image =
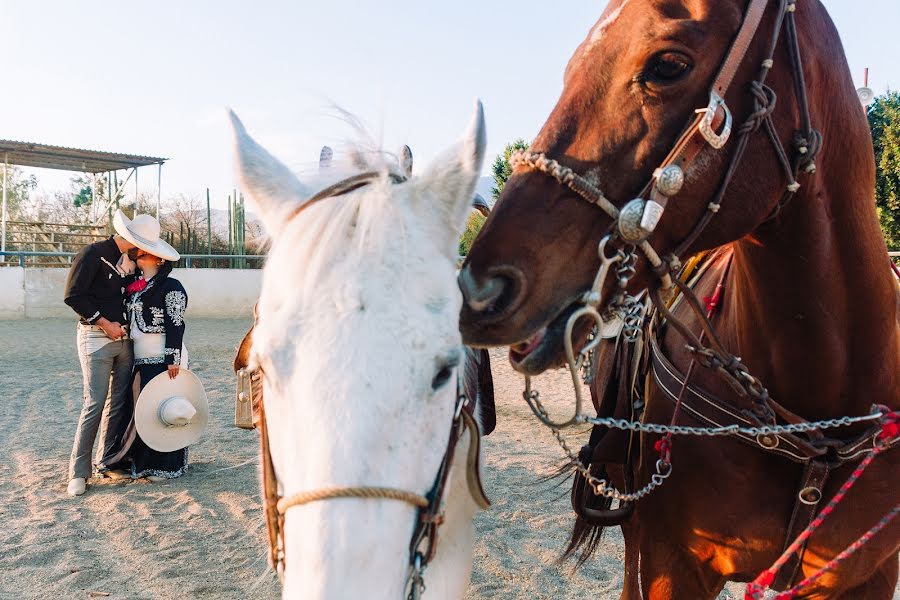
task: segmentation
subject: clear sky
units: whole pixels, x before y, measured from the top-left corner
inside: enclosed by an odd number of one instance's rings
[[[350,135],[349,129],[327,115],[332,102],[358,115],[392,150],[410,143],[419,167],[455,139],[466,125],[476,95],[485,102],[490,159],[515,137],[533,138],[559,96],[565,63],[604,9],[605,0],[560,0],[550,3],[527,0],[386,1],[362,0],[281,1],[261,0],[161,0],[146,2],[47,0],[0,0],[0,39],[4,47],[3,88],[0,97],[0,138],[168,157],[172,160],[163,167],[163,197],[179,193],[201,195],[210,186],[216,206],[224,207],[224,197],[234,184],[225,106],[234,107],[253,135],[291,167],[314,163],[324,142],[336,145]],[[857,86],[862,85],[863,67],[870,66],[870,85],[878,94],[900,85],[900,0],[824,0],[839,28]],[[35,170],[43,190],[66,188],[68,173]],[[141,170],[140,191],[156,193],[156,173],[154,167]]]

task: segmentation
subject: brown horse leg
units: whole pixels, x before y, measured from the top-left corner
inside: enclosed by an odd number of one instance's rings
[[[898,571],[900,567],[896,555],[891,557],[882,564],[869,580],[858,586],[837,596],[831,596],[826,593],[822,598],[834,598],[834,600],[891,600],[894,596],[894,591],[898,581]],[[811,596],[818,599],[818,596]]]
[[[708,569],[693,556],[684,552],[685,545],[676,539],[657,538],[652,540],[642,532],[640,559],[640,573],[644,600],[714,600],[725,585],[720,575]]]
[[[639,552],[640,542],[638,521],[633,517],[621,525],[625,546],[624,569],[624,576],[623,589],[619,600],[641,600],[639,580],[640,575]]]

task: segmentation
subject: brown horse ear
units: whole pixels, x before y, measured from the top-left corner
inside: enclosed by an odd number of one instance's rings
[[[250,137],[239,118],[229,110],[235,139],[235,159],[237,175],[241,188],[257,209],[260,217],[268,233],[273,236],[277,234],[288,218],[304,200],[309,197],[309,193],[290,170]]]
[[[400,166],[404,174],[408,177],[412,176],[413,162],[413,157],[411,149],[408,145],[404,145],[400,154]]]

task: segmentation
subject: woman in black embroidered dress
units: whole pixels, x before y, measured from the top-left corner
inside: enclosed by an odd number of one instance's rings
[[[188,461],[188,448],[168,452],[159,452],[148,447],[138,435],[133,422],[133,406],[144,386],[156,376],[167,372],[170,378],[175,378],[182,367],[187,369],[187,355],[183,342],[185,328],[184,315],[187,305],[187,294],[181,282],[169,276],[175,264],[138,248],[135,255],[142,276],[127,288],[127,304],[131,327],[130,334],[134,342],[134,367],[132,388],[133,400],[129,405],[132,415],[126,430],[118,438],[120,443],[108,460],[102,461],[109,466],[108,476],[117,477],[145,478],[156,481],[178,477],[186,472]]]

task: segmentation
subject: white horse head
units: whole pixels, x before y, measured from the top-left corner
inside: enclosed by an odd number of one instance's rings
[[[247,135],[240,121],[233,116],[239,177],[244,191],[254,204],[273,242],[264,271],[250,364],[262,368],[266,418],[272,458],[281,496],[336,487],[370,486],[393,488],[425,495],[432,487],[446,448],[457,397],[456,374],[464,355],[457,323],[462,299],[455,280],[458,238],[464,226],[486,146],[483,113],[479,102],[472,123],[460,142],[437,159],[422,175],[397,184],[392,174],[404,175],[404,166],[383,156],[365,168],[381,174],[368,184],[348,193],[317,201],[298,213],[300,207],[324,187],[353,174],[334,165],[319,173],[333,179],[305,184]],[[364,597],[397,600],[404,596],[410,561],[409,546],[418,511],[412,504],[390,499],[334,498],[292,507],[285,515],[284,597],[310,599]],[[466,488],[466,477],[450,475],[437,553],[426,574],[429,598],[459,598],[467,587],[473,551],[472,520],[476,507]],[[465,454],[453,463],[456,471],[465,468]],[[456,452],[467,450],[464,438]]]

